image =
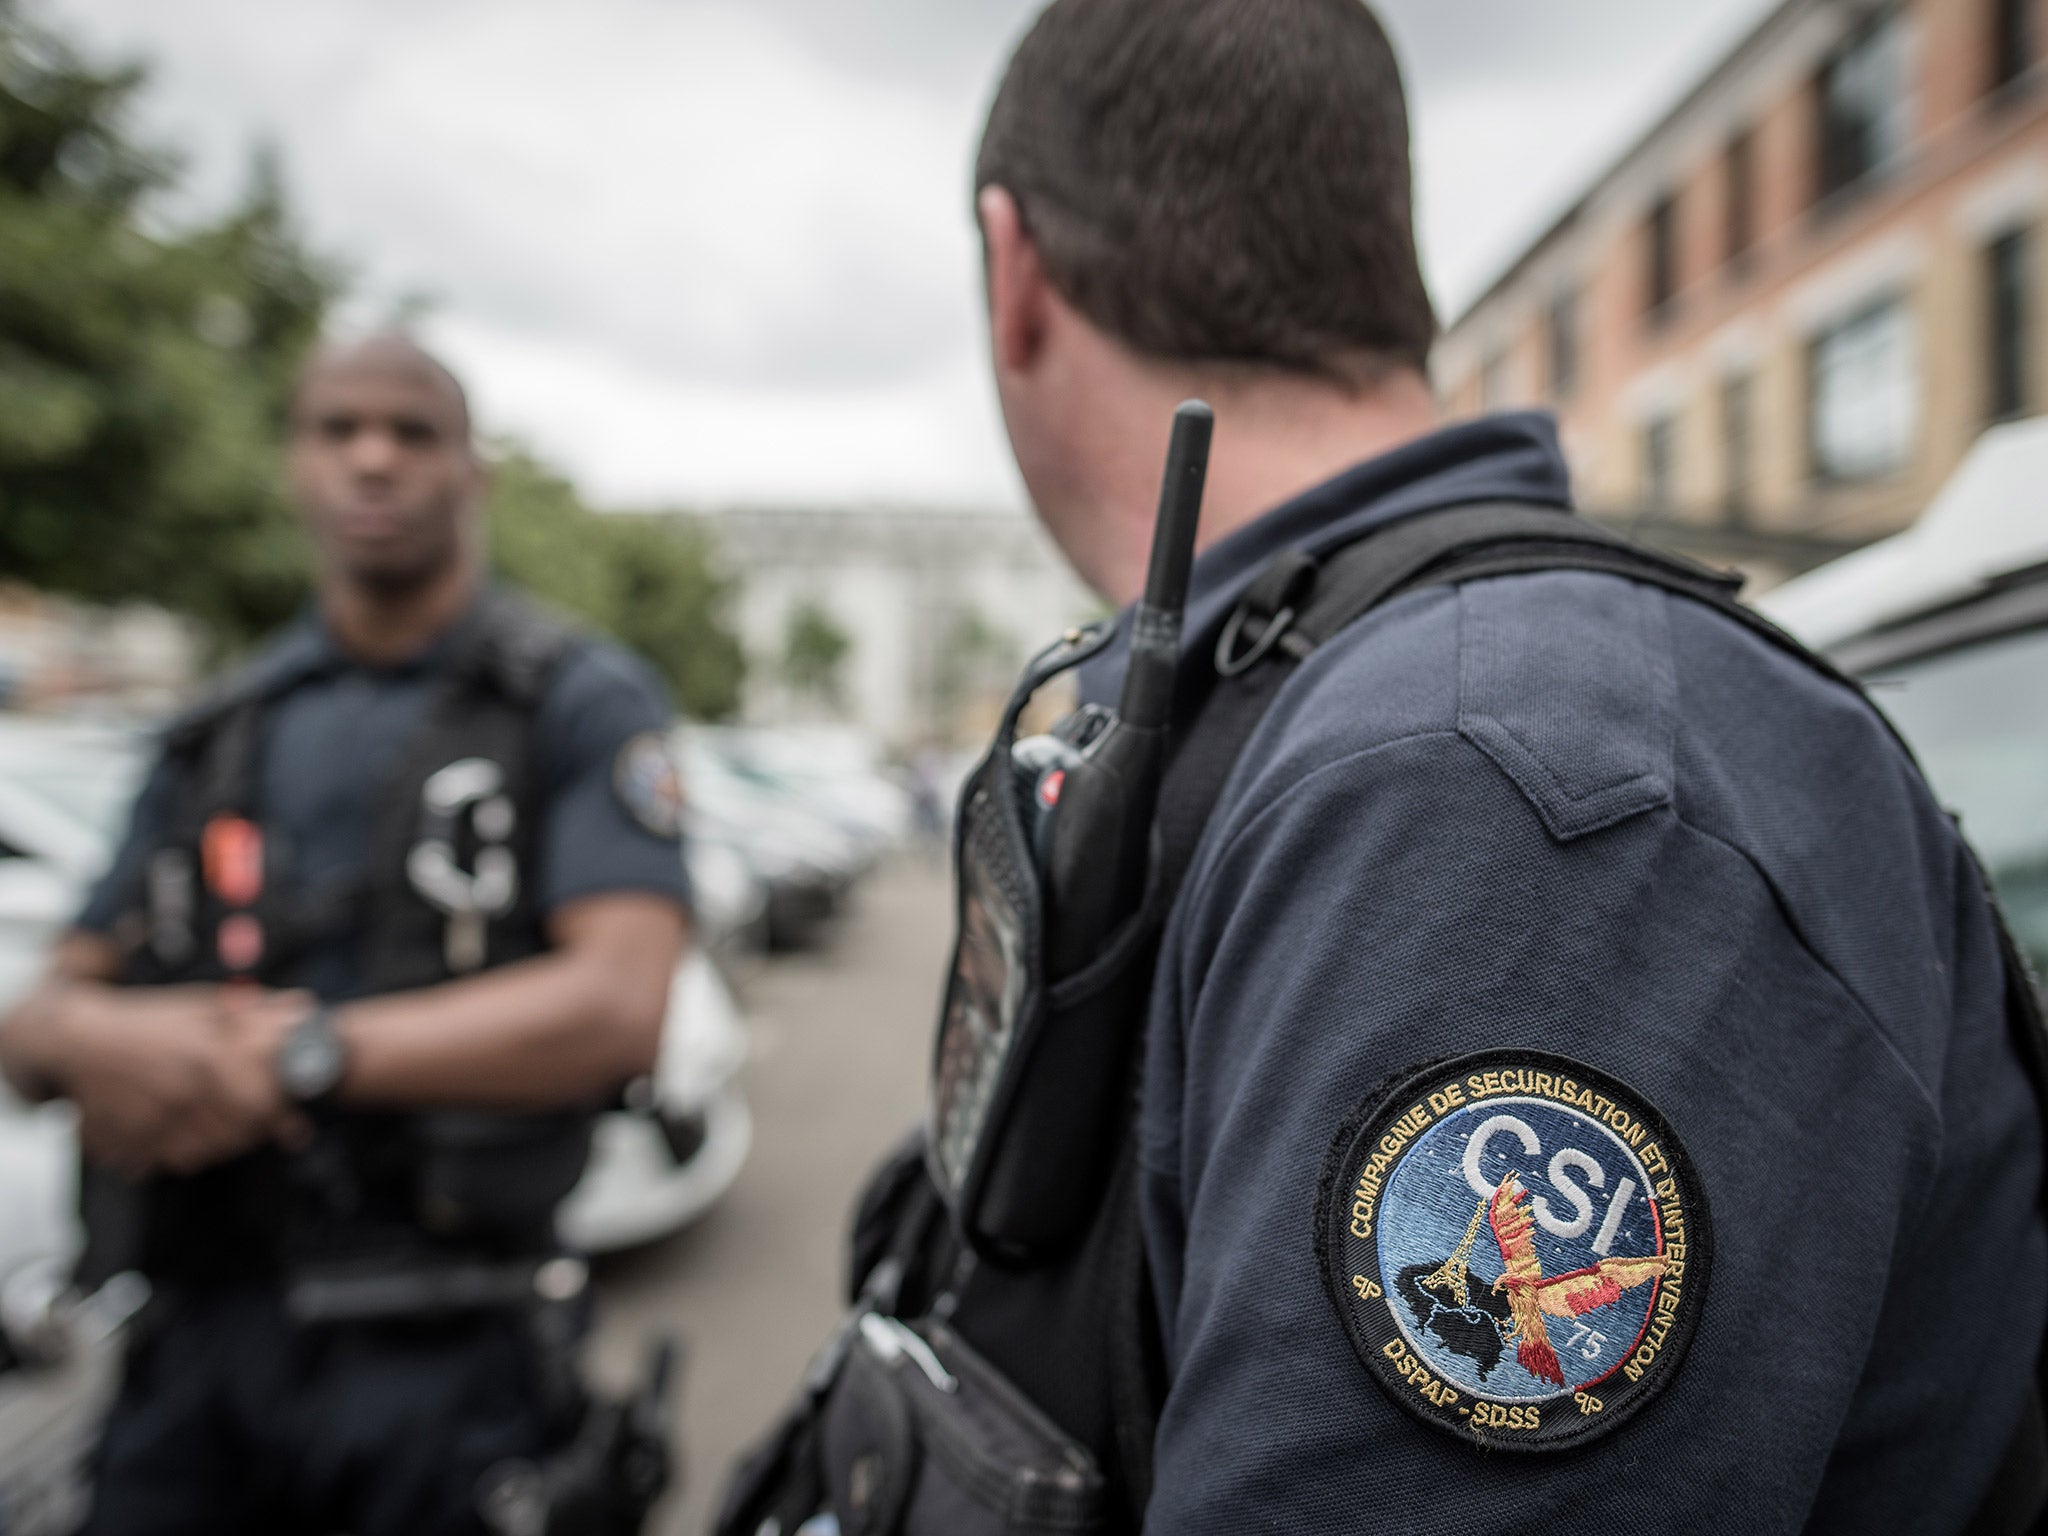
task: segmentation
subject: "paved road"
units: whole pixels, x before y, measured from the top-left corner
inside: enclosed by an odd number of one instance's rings
[[[948,877],[934,866],[905,861],[874,876],[821,952],[777,959],[741,982],[742,1001],[754,1025],[749,1094],[757,1120],[754,1152],[729,1197],[698,1226],[665,1243],[608,1263],[601,1272],[600,1319],[593,1364],[600,1379],[626,1378],[652,1330],[679,1330],[689,1342],[681,1411],[687,1465],[682,1495],[669,1499],[654,1527],[662,1536],[700,1536],[732,1459],[784,1404],[810,1353],[839,1317],[847,1212],[867,1168],[922,1112],[924,1070],[951,921]]]

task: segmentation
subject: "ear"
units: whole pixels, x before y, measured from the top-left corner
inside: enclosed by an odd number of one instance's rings
[[[1051,292],[1037,248],[1024,226],[1018,204],[1008,189],[991,185],[978,193],[977,207],[983,238],[991,343],[995,367],[999,373],[1025,372],[1037,361],[1043,346],[1049,317]]]

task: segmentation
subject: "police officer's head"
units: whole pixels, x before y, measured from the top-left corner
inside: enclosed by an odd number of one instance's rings
[[[475,551],[486,472],[474,448],[465,393],[451,372],[408,337],[385,335],[322,349],[302,371],[294,398],[288,459],[292,490],[329,578],[393,594],[417,589],[456,566]]]
[[[1409,400],[1427,398],[1423,372],[1436,327],[1413,241],[1408,126],[1399,70],[1385,33],[1360,0],[1054,0],[1015,52],[990,112],[976,167],[977,210],[984,237],[996,378],[1014,448],[1038,510],[1084,574],[1099,586],[1115,552],[1092,549],[1101,496],[1074,482],[1076,469],[1111,451],[1105,433],[1130,434],[1118,408],[1138,394],[1157,427],[1134,446],[1133,461],[1154,477],[1172,399],[1182,392],[1220,393],[1215,474],[1227,474],[1230,434],[1249,414],[1227,398],[1238,385],[1270,403],[1278,392],[1300,401],[1292,416],[1396,388]]]

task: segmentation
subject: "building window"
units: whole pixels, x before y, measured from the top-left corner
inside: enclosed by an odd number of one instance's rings
[[[1990,20],[1992,29],[1990,90],[1995,93],[2010,87],[2024,75],[2034,62],[2034,47],[2032,18],[2033,0],[1989,0]]]
[[[1851,38],[1823,66],[1818,82],[1820,164],[1818,193],[1823,200],[1851,187],[1891,166],[1906,149],[1909,120],[1904,22],[1898,12],[1892,10]]]
[[[1666,194],[1652,208],[1647,228],[1647,315],[1654,323],[1664,315],[1677,292],[1678,272],[1677,228],[1677,205],[1675,197]]]
[[[1754,134],[1746,130],[1728,145],[1725,166],[1725,230],[1726,258],[1732,263],[1739,262],[1754,244],[1755,223]]]
[[[1725,379],[1721,392],[1723,481],[1723,500],[1730,522],[1740,523],[1745,520],[1752,507],[1753,487],[1753,382],[1748,374],[1738,374]]]
[[[1553,398],[1561,401],[1569,398],[1576,390],[1580,374],[1580,343],[1579,298],[1576,289],[1567,289],[1552,298],[1547,317],[1548,349],[1550,372],[1550,392]]]
[[[1809,427],[1813,470],[1821,480],[1853,481],[1884,477],[1905,467],[1911,454],[1918,416],[1918,385],[1912,317],[1905,302],[1893,299],[1868,309],[1814,338],[1809,355]]]
[[[2029,395],[2026,360],[2030,339],[2028,291],[2030,239],[2022,229],[1996,240],[1986,251],[1987,306],[1988,414],[1993,421],[2026,415]]]
[[[1643,449],[1643,496],[1646,510],[1659,514],[1668,513],[1673,506],[1675,495],[1676,420],[1669,416],[1661,416],[1649,422],[1644,428]]]

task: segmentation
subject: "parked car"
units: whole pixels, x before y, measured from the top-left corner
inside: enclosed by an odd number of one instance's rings
[[[803,726],[774,729],[735,729],[718,731],[714,737],[728,758],[743,771],[774,782],[836,826],[851,842],[864,867],[905,844],[914,830],[914,813],[910,794],[883,771],[877,744],[865,733],[849,727]]]
[[[680,727],[673,740],[685,787],[687,832],[692,845],[725,846],[737,851],[760,878],[766,889],[766,937],[771,948],[787,951],[812,942],[836,913],[876,855],[823,810],[803,787],[738,749],[731,733],[704,727]]]
[[[2040,974],[2048,975],[2048,511],[2041,498],[2048,481],[2048,420],[1992,429],[1912,529],[1831,563],[1766,595],[1758,606],[1780,624],[1864,682],[1913,747],[1937,793],[1983,858],[2015,935]]]
[[[747,1032],[732,994],[700,944],[676,971],[655,1075],[629,1087],[620,1106],[600,1119],[590,1167],[563,1207],[560,1224],[565,1240],[588,1252],[608,1251],[661,1237],[702,1215],[731,1186],[751,1146],[751,1119],[741,1087]],[[102,868],[140,770],[143,742],[137,735],[15,719],[0,723],[0,1010],[35,978],[50,940],[80,905],[84,889]],[[30,1247],[75,1251],[68,1110],[63,1105],[28,1107],[0,1102],[0,1179],[16,1231],[49,1234]],[[762,898],[748,873],[736,885],[712,864],[692,873],[706,898],[711,928]]]
[[[67,1266],[44,1257],[9,1263],[0,1277],[0,1531],[10,1536],[71,1536],[86,1514],[90,1459],[116,1386],[125,1326],[148,1297],[149,1287],[133,1274],[115,1278],[88,1297],[76,1297],[65,1282]],[[0,1250],[11,1250],[14,1233],[0,1225]]]
[[[48,939],[76,909],[82,892],[104,865],[112,839],[139,777],[141,754],[131,735],[119,731],[0,719],[0,1009],[4,1009],[40,971]]]
[[[73,1121],[68,1104],[23,1105],[0,1083],[0,1530],[11,1536],[64,1536],[83,1518],[87,1462],[116,1382],[122,1325],[147,1292],[131,1279],[88,1300],[71,1297],[65,1282],[80,1237],[74,1211]],[[122,732],[0,722],[0,772],[0,1008],[20,993],[39,971],[50,934],[69,916],[106,855],[107,839],[133,789],[138,756]]]
[[[718,837],[694,835],[688,838],[686,860],[692,895],[696,938],[724,973],[769,947],[768,918],[769,887],[740,846]]]

